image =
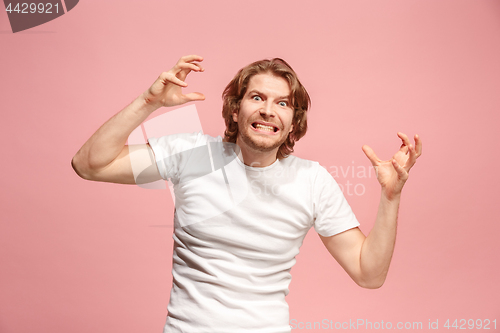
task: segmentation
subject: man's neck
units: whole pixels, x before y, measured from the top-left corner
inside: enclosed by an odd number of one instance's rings
[[[243,144],[240,144],[239,140],[235,143],[239,146],[240,150],[240,154],[238,154],[240,158],[243,162],[246,165],[254,167],[266,167],[272,164],[276,161],[278,148],[268,152],[258,151],[260,150],[255,150]]]

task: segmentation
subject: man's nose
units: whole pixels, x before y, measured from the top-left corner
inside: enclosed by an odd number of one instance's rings
[[[270,117],[274,116],[273,105],[273,104],[267,101],[266,101],[260,111],[261,116]]]

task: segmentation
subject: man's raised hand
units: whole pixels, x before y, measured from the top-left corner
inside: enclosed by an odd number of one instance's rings
[[[188,74],[192,71],[199,72],[203,72],[204,69],[198,62],[204,61],[202,57],[197,55],[189,55],[181,57],[174,67],[167,71],[162,73],[149,89],[143,94],[147,103],[158,108],[164,106],[169,107],[183,104],[192,101],[204,100],[205,96],[201,93],[198,92],[183,94],[181,88],[187,87],[185,80]]]
[[[414,136],[415,145],[411,144],[408,138],[404,133],[398,132],[398,137],[402,140],[402,144],[400,148],[390,160],[383,161],[379,159],[372,149],[366,145],[362,146],[363,151],[370,161],[376,170],[377,174],[377,178],[382,187],[383,194],[389,199],[392,199],[400,194],[405,183],[408,178],[409,169],[411,169],[422,152],[422,141],[418,135]]]

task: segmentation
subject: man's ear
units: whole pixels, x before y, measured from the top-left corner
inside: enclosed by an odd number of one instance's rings
[[[233,119],[233,121],[237,123],[238,122],[237,118],[238,120],[238,110],[234,110],[236,111],[233,111],[232,115]]]
[[[290,134],[292,132],[294,128],[294,124],[292,124],[290,129],[289,132]]]

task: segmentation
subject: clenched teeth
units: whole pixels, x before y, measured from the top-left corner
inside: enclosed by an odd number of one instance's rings
[[[255,128],[267,131],[274,132],[274,128],[273,126],[269,126],[260,124],[255,124]]]

